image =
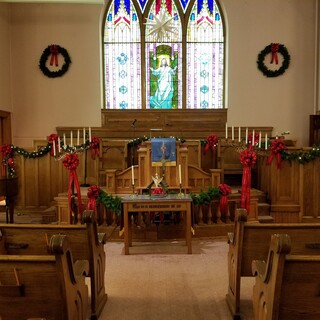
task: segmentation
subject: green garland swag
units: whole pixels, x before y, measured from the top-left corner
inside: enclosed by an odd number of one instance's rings
[[[64,59],[64,63],[59,71],[51,71],[46,65],[47,60],[50,55],[52,55],[52,45],[49,45],[43,52],[40,58],[39,65],[39,67],[43,73],[45,75],[50,78],[54,78],[63,76],[68,70],[71,60],[69,55],[66,49],[57,45],[55,45],[57,52],[56,54],[60,54],[62,55]]]
[[[272,53],[272,48],[273,44],[271,44],[267,46],[258,54],[257,66],[258,64],[258,69],[267,77],[276,77],[282,75],[289,66],[290,62],[290,56],[287,49],[283,44],[279,44],[278,48],[277,53],[280,53],[283,57],[283,61],[282,65],[279,69],[275,70],[271,70],[267,68],[264,62],[265,57],[270,53]]]

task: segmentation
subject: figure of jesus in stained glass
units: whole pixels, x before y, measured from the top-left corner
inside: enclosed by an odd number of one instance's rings
[[[149,67],[153,75],[158,77],[157,80],[157,89],[154,95],[150,97],[150,104],[151,108],[162,109],[172,109],[172,100],[174,92],[173,77],[176,73],[177,65],[173,69],[169,66],[166,58],[162,58],[160,67],[156,69]]]

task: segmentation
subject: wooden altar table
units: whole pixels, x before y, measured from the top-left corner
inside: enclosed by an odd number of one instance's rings
[[[125,254],[128,255],[130,245],[132,248],[132,225],[129,221],[129,213],[149,212],[170,211],[185,211],[185,236],[187,248],[187,253],[192,255],[192,246],[191,242],[192,238],[191,211],[191,206],[192,200],[189,195],[184,195],[184,197],[180,197],[175,194],[159,198],[147,195],[137,195],[134,197],[126,196],[122,198],[123,210],[124,246]]]

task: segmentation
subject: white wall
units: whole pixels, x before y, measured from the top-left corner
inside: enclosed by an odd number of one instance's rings
[[[5,8],[5,12],[0,12],[0,60],[8,61],[8,51],[11,50],[12,71],[12,103],[8,94],[10,88],[6,81],[10,74],[9,65],[5,65],[5,72],[0,74],[0,108],[12,107],[13,115],[14,144],[21,146],[31,146],[34,139],[42,139],[53,132],[57,126],[101,126],[100,109],[102,104],[101,53],[101,18],[103,14],[103,5],[49,4],[25,4],[18,3],[1,5],[0,9]],[[228,124],[236,126],[273,126],[276,133],[286,130],[291,132],[290,138],[297,139],[300,146],[308,144],[309,115],[314,113],[314,75],[315,57],[314,53],[315,35],[315,0],[220,0],[226,20],[227,32],[227,92]],[[285,74],[276,78],[266,78],[257,68],[256,60],[259,52],[272,42],[279,42],[287,47],[291,56],[291,64]],[[51,79],[44,76],[38,67],[40,57],[44,49],[51,44],[58,44],[68,50],[72,61],[69,71],[61,78]],[[11,38],[11,48],[8,48],[8,22],[10,20]]]
[[[289,138],[298,140],[298,145],[307,145],[309,134],[309,115],[314,113],[314,72],[315,0],[306,1],[296,0],[220,0],[227,18],[228,32],[228,118],[228,124],[236,126],[273,126],[275,134],[287,130],[291,132]],[[285,45],[291,56],[291,62],[289,67],[283,75],[275,78],[267,78],[258,70],[256,62],[258,53],[271,43],[280,43]]]
[[[10,112],[12,107],[11,98],[11,88],[10,59],[10,7],[8,4],[0,3],[0,67],[0,110],[6,111]]]
[[[12,4],[12,61],[14,61],[12,68],[13,86],[13,118],[14,144],[21,146],[31,146],[34,139],[42,139],[54,132],[57,126],[101,126],[101,91],[100,68],[100,16],[103,6],[99,5],[40,4]],[[62,77],[54,78],[49,78],[44,75],[39,68],[39,59],[44,49],[50,44],[57,44],[65,48],[68,52],[72,62],[67,72]]]

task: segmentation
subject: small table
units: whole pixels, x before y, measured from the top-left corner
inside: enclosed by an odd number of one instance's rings
[[[124,225],[124,244],[125,254],[128,255],[130,245],[132,248],[132,232],[131,223],[129,223],[129,213],[134,212],[148,212],[171,211],[183,211],[186,213],[185,218],[185,236],[187,248],[187,253],[192,255],[192,249],[191,238],[192,234],[191,217],[191,206],[192,200],[189,195],[184,195],[182,198],[177,195],[168,195],[164,197],[155,197],[147,195],[137,195],[133,197],[127,196],[122,198],[123,209]]]

